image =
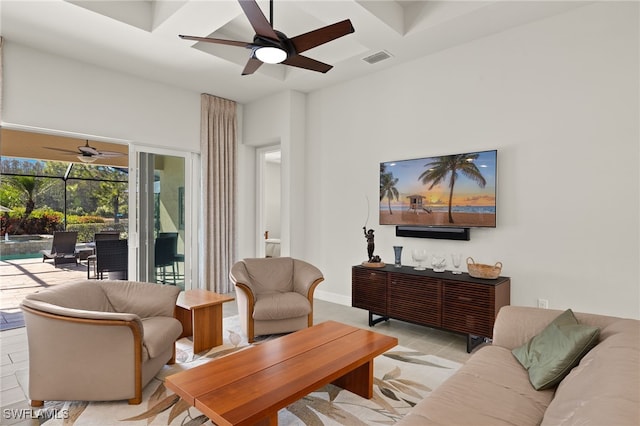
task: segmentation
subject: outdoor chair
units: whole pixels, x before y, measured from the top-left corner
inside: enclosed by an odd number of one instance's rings
[[[181,278],[180,267],[180,263],[184,263],[185,259],[184,254],[178,253],[177,249],[179,236],[179,232],[162,232],[158,234],[158,238],[174,238],[173,242],[174,242],[172,249],[172,256],[174,260],[175,268],[175,275],[177,279]]]
[[[120,273],[118,278],[127,280],[128,266],[128,241],[125,239],[117,239],[113,240],[107,239],[95,241],[96,247],[96,278],[102,280],[106,271],[109,275],[108,279],[113,277],[112,273]]]
[[[58,232],[54,232],[51,250],[41,250],[40,252],[43,256],[43,262],[49,259],[53,259],[55,268],[60,264],[71,263],[77,264],[76,245],[78,232],[74,231],[60,231]]]
[[[156,238],[154,248],[154,263],[156,270],[161,267],[162,273],[162,277],[159,282],[167,285],[167,267],[171,267],[171,276],[172,284],[176,285],[176,268],[175,270],[177,243],[177,232],[176,235],[167,235],[161,236],[161,234]]]
[[[180,288],[140,282],[118,281],[91,281],[87,280],[53,287],[26,296],[21,305],[25,317],[29,354],[29,396],[32,406],[42,406],[45,401],[99,401],[128,400],[129,404],[141,404],[143,389],[165,365],[175,361],[175,342],[182,332],[181,323],[173,316]]]
[[[324,279],[320,270],[314,266],[304,261],[287,257],[280,258],[260,258],[244,259],[234,264],[230,272],[230,278],[237,288],[236,295],[240,324],[250,343],[254,341],[256,336],[291,332],[306,328],[313,325],[313,294],[315,289]]]
[[[96,263],[95,246],[95,241],[102,240],[118,240],[120,235],[120,231],[102,231],[94,234],[94,254],[89,255],[86,259],[87,261],[87,279],[90,279],[90,275],[91,265],[93,264],[95,270]],[[96,276],[97,278],[97,271],[95,271]]]
[[[119,239],[120,235],[120,231],[101,231],[94,234],[94,241],[108,239],[110,240]]]

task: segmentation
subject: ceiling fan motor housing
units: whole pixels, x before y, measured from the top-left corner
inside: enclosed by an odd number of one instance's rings
[[[297,54],[296,50],[293,44],[287,36],[283,33],[279,31],[275,30],[274,31],[278,36],[280,40],[273,40],[273,39],[256,34],[253,39],[253,46],[248,46],[254,50],[263,47],[272,47],[281,49],[286,52],[288,57],[292,56]]]

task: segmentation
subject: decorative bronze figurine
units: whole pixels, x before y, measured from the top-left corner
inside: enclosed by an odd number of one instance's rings
[[[374,240],[374,231],[372,228],[367,231],[366,226],[363,229],[365,237],[367,241],[367,245],[368,261],[371,263],[375,263],[380,262],[379,256],[374,256],[375,243]]]

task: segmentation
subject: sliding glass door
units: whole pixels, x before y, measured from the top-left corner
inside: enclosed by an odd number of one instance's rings
[[[197,222],[197,205],[192,187],[194,154],[149,149],[136,152],[137,163],[135,188],[136,222],[137,231],[135,237],[137,244],[135,254],[136,276],[138,280],[178,286],[184,289],[195,288],[198,274],[192,272],[197,270],[197,244],[194,244],[193,231]]]

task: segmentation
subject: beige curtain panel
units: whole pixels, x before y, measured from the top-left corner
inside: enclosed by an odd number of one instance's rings
[[[201,157],[203,174],[204,232],[204,272],[205,288],[220,293],[228,293],[234,290],[229,278],[229,271],[235,260],[236,225],[235,221],[236,201],[236,142],[237,126],[236,103],[232,101],[202,93],[201,98]]]
[[[3,76],[3,41],[4,43],[3,37],[0,36],[0,123],[2,120],[2,114],[3,104],[2,100]]]

